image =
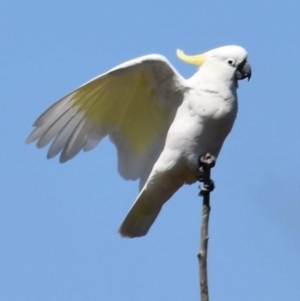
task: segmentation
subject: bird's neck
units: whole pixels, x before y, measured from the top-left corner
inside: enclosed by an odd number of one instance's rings
[[[188,81],[194,86],[192,87],[197,87],[201,89],[206,89],[220,93],[223,90],[226,94],[229,89],[232,93],[236,93],[236,89],[238,88],[237,82],[233,73],[228,72],[218,66],[205,66],[205,65],[199,69]]]

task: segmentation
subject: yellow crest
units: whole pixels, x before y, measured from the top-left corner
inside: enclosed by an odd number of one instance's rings
[[[203,54],[191,56],[186,55],[183,51],[178,49],[176,52],[178,58],[187,63],[192,64],[199,66],[200,66],[204,63],[206,58],[205,54]]]

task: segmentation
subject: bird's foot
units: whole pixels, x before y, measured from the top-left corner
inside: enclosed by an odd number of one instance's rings
[[[203,183],[203,184],[199,186],[200,190],[199,195],[202,196],[206,195],[213,191],[215,187],[214,182],[213,180],[210,180]]]
[[[208,153],[200,157],[199,162],[199,167],[198,172],[196,176],[197,180],[203,184],[199,187],[200,189],[199,195],[203,196],[208,194],[212,191],[214,190],[215,186],[213,180],[211,180],[210,175],[210,169],[214,167],[215,166],[216,158],[212,155]]]

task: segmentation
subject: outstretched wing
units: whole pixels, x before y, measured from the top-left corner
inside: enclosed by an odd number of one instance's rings
[[[34,123],[35,128],[28,138],[27,143],[37,140],[37,147],[42,148],[51,142],[47,157],[52,158],[60,153],[60,162],[65,162],[73,158],[81,150],[88,151],[92,149],[107,135],[116,146],[118,153],[118,165],[120,174],[126,179],[136,179],[141,178],[141,182],[145,181],[160,153],[163,147],[168,130],[175,116],[178,106],[182,103],[185,85],[185,81],[164,57],[159,55],[148,55],[124,63],[93,79],[61,99],[45,111]]]

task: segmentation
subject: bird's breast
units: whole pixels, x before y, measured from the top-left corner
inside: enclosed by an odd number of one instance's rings
[[[207,90],[197,90],[187,99],[188,105],[188,109],[193,117],[194,115],[194,125],[197,130],[194,137],[198,152],[200,152],[200,156],[204,152],[211,152],[216,156],[217,156],[227,135],[228,135],[231,130],[237,114],[237,94],[229,89],[223,93]]]
[[[185,183],[191,183],[196,180],[195,175],[198,169],[198,161],[199,157],[208,152],[217,157],[220,151],[226,137],[229,133],[233,125],[237,112],[237,100],[234,94],[223,97],[217,93],[213,93],[208,91],[197,91],[187,96],[181,106],[178,110],[176,116],[167,136],[166,147],[170,150],[174,150],[177,154],[181,172],[186,179]]]

